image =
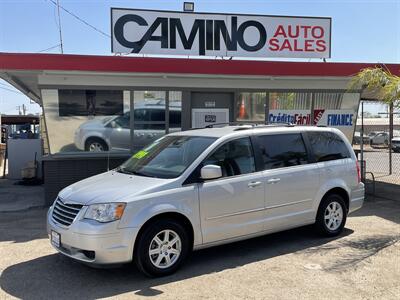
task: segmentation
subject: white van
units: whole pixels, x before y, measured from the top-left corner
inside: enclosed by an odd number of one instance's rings
[[[335,236],[342,232],[348,214],[361,207],[364,200],[364,186],[360,179],[360,171],[356,157],[348,141],[339,130],[327,128],[295,126],[257,126],[244,125],[201,129],[166,135],[137,153],[116,169],[72,184],[61,191],[48,213],[48,233],[52,244],[60,253],[89,264],[106,264],[125,263],[133,260],[141,271],[150,276],[162,276],[176,271],[182,264],[190,251],[310,224],[314,224],[317,231],[327,236]]]

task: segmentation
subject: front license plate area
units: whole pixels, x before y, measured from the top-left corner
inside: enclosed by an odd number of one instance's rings
[[[51,242],[55,247],[59,248],[61,244],[61,238],[60,234],[54,231],[51,231]]]

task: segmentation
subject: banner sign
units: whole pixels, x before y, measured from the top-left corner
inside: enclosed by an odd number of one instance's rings
[[[299,125],[317,125],[340,128],[341,127],[353,127],[355,118],[355,111],[351,110],[336,110],[314,109],[314,119],[315,120],[311,121],[311,115],[310,110],[270,110],[268,118],[270,123],[289,123]]]
[[[331,46],[331,18],[310,17],[272,16],[232,14],[192,13],[165,11],[157,11],[111,8],[111,15],[112,53],[129,53],[175,55],[210,56],[261,57],[312,58],[329,58]]]

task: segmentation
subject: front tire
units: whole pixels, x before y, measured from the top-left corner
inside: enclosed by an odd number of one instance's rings
[[[91,137],[87,139],[85,143],[85,151],[94,152],[99,152],[108,151],[108,146],[106,142],[100,138],[95,137]]]
[[[325,236],[331,237],[339,235],[343,230],[347,219],[347,215],[348,211],[344,199],[340,195],[336,194],[330,194],[323,199],[319,207],[315,224],[314,225],[317,232]]]
[[[165,276],[174,273],[184,262],[190,250],[190,238],[185,228],[180,223],[170,219],[161,219],[147,226],[140,235],[135,246],[134,259],[139,270],[149,277],[156,277]]]

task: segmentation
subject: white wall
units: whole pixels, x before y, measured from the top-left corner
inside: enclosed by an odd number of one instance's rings
[[[38,172],[39,178],[41,175],[42,145],[42,139],[9,139],[7,143],[8,143],[8,178],[13,179],[21,179],[21,169],[26,167],[27,162],[34,161],[36,151],[36,160],[38,161],[38,165],[39,169]]]

